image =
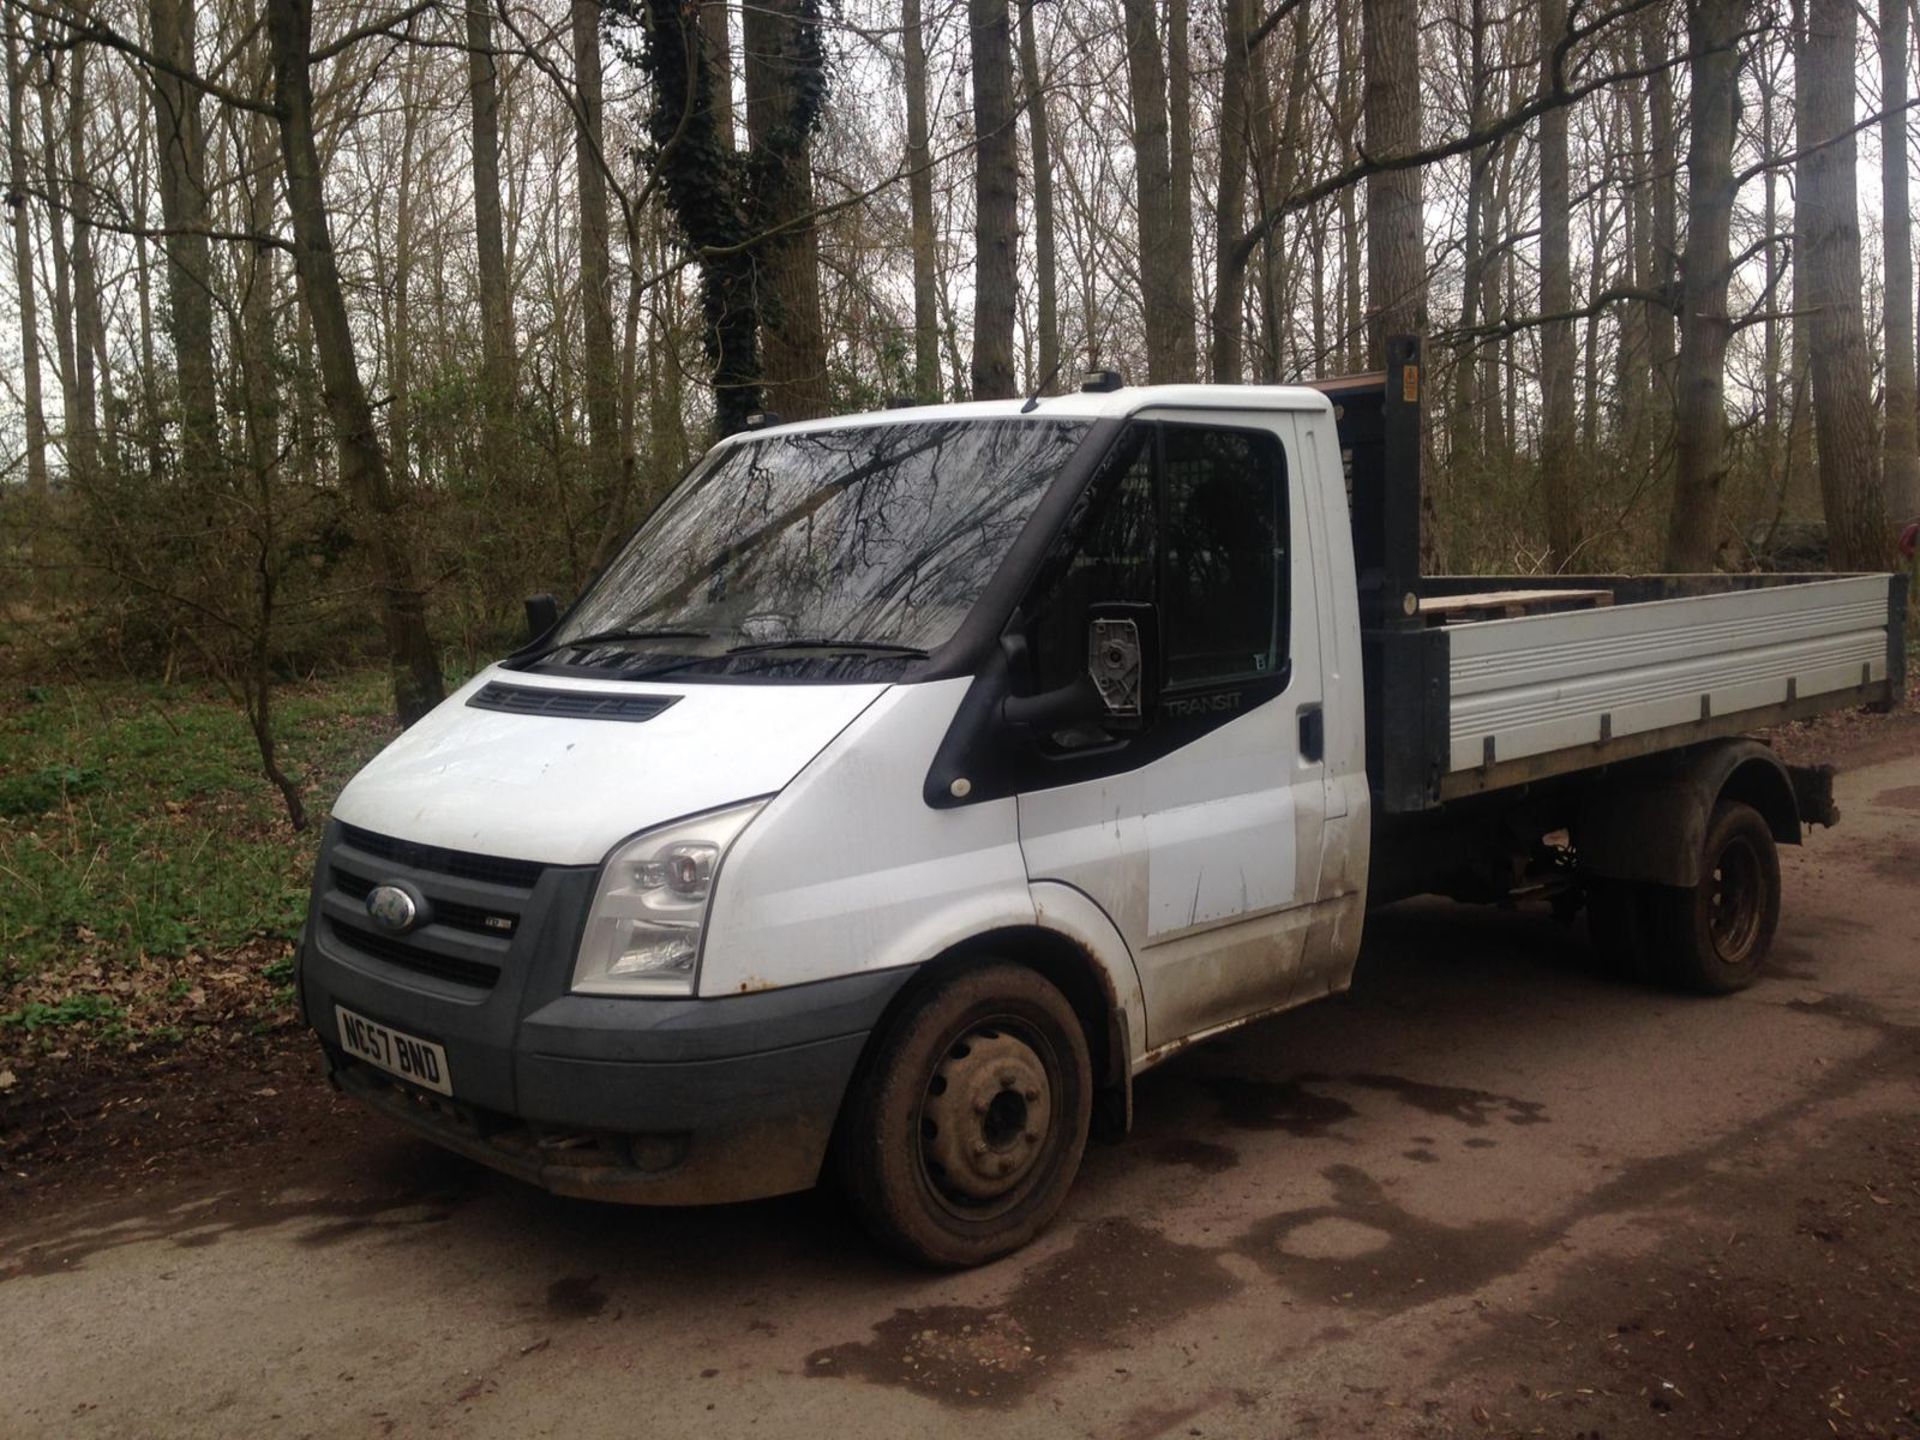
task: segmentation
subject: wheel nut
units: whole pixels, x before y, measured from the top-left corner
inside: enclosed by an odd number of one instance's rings
[[[989,1147],[987,1143],[982,1139],[973,1142],[972,1150],[975,1156],[984,1156],[988,1153]]]
[[[998,1083],[1002,1089],[1013,1089],[1017,1083],[1017,1079],[1012,1073],[1003,1073],[998,1078]]]
[[[1002,1159],[998,1166],[998,1174],[1003,1177],[1011,1173],[1013,1166],[1013,1161],[1010,1159]]]
[[[976,1098],[973,1103],[973,1110],[976,1115],[984,1116],[989,1112],[989,1101],[984,1098]]]
[[[1030,1086],[1023,1091],[1023,1098],[1030,1103],[1037,1102],[1040,1097],[1040,1093],[1039,1088]]]
[[[1023,1133],[1022,1139],[1028,1143],[1038,1143],[1041,1137],[1040,1132],[1030,1130]]]

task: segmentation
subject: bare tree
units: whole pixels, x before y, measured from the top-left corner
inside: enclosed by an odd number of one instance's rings
[[[1038,344],[1036,385],[1050,389],[1061,366],[1061,356],[1053,209],[1052,147],[1046,95],[1040,64],[1034,17],[1037,0],[1020,0],[1020,60],[1032,159],[1032,179]]]
[[[976,155],[976,246],[973,355],[971,365],[972,390],[975,399],[1009,398],[1014,394],[1013,341],[1017,279],[1018,168],[1011,67],[1009,0],[969,0]]]
[[[1840,568],[1866,570],[1884,566],[1890,548],[1883,491],[1875,461],[1870,371],[1861,305],[1862,273],[1857,208],[1854,61],[1858,17],[1852,0],[1808,0],[1805,31],[1796,66],[1798,138],[1796,229],[1800,238],[1796,268],[1806,276],[1799,300],[1808,310],[1815,443],[1831,561]]]
[[[1908,0],[1880,0],[1882,202],[1885,285],[1883,308],[1885,323],[1885,416],[1882,451],[1886,496],[1893,513],[1903,519],[1920,514],[1920,435],[1916,435],[1916,406],[1915,303],[1909,194],[1907,122]]]
[[[1427,321],[1421,168],[1407,167],[1377,170],[1367,178],[1367,266],[1369,363],[1377,368],[1385,364],[1385,338],[1388,334],[1425,331]],[[1419,67],[1419,18],[1416,0],[1374,0],[1366,7],[1364,37],[1365,153],[1377,161],[1410,155],[1420,148],[1421,102]]]
[[[941,395],[935,237],[933,199],[933,167],[928,130],[927,58],[920,0],[903,0],[904,56],[907,140],[905,159],[908,172],[910,216],[909,239],[912,267],[915,398],[931,402]]]
[[[22,352],[22,383],[28,490],[34,497],[43,497],[48,493],[47,444],[40,363],[40,345],[34,275],[32,222],[27,200],[28,184],[25,127],[25,92],[28,66],[22,52],[17,11],[9,4],[4,15],[8,90],[9,195]]]
[[[1540,312],[1547,317],[1540,336],[1541,440],[1540,478],[1547,530],[1547,569],[1563,569],[1577,552],[1579,536],[1574,490],[1576,469],[1575,340],[1572,318],[1570,183],[1566,110],[1554,109],[1540,118]],[[1540,11],[1541,86],[1543,93],[1556,87],[1567,14],[1566,0],[1542,0]]]
[[[624,485],[624,466],[620,448],[617,384],[618,371],[613,331],[609,207],[607,188],[602,65],[599,25],[601,10],[598,0],[571,0],[576,116],[575,141],[579,220],[580,292],[584,344],[582,385],[587,416],[590,472],[605,504],[617,510]]]
[[[338,443],[342,479],[356,503],[361,532],[379,591],[396,711],[403,725],[419,719],[445,696],[439,658],[427,628],[424,592],[418,581],[404,512],[394,491],[369,398],[361,380],[351,320],[339,274],[324,195],[323,173],[316,140],[311,72],[311,13],[308,0],[264,0],[264,16],[272,55],[275,101],[293,236],[293,252],[305,310],[310,318],[326,402]]]
[[[1739,108],[1737,45],[1746,20],[1744,0],[1695,0],[1689,11],[1688,47],[1691,57],[1692,122],[1688,158],[1688,225],[1680,279],[1680,340],[1675,389],[1675,485],[1666,552],[1667,568],[1681,572],[1712,569],[1717,547],[1720,493],[1726,474],[1725,360],[1731,328],[1728,310],[1731,223],[1737,188],[1732,159]]]
[[[510,460],[504,453],[512,409],[514,349],[511,281],[506,263],[501,192],[499,119],[500,113],[499,56],[495,51],[490,0],[466,0],[464,10],[471,117],[471,139],[477,284],[481,321],[483,401],[488,429],[481,460],[499,479]]]
[[[1190,248],[1185,272],[1188,282],[1184,306],[1181,291],[1182,272],[1174,213],[1176,198],[1173,186],[1166,61],[1161,44],[1154,0],[1123,0],[1129,91],[1131,101],[1138,215],[1139,257],[1149,383],[1191,381],[1195,371]]]
[[[743,51],[749,145],[757,167],[753,178],[754,218],[764,239],[756,252],[762,280],[762,363],[768,405],[787,419],[811,418],[827,412],[826,340],[822,330],[818,239],[814,218],[814,187],[809,149],[825,98],[826,80],[819,35],[820,15],[816,0],[761,0],[745,7]]]
[[[166,68],[154,67],[152,77],[161,212],[166,232],[168,313],[177,376],[183,458],[189,475],[201,476],[219,464],[219,423],[213,348],[212,287],[201,89],[191,80],[195,67],[195,0],[151,0],[154,51]]]

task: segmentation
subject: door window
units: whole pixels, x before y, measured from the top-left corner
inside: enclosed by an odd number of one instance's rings
[[[1028,635],[1038,692],[1068,684],[1087,668],[1087,609],[1095,603],[1148,600],[1153,599],[1157,564],[1156,490],[1154,485],[1155,439],[1152,427],[1133,427],[1087,490],[1085,499],[1067,525],[1037,585]]]
[[[1276,437],[1263,432],[1176,425],[1165,427],[1163,465],[1165,565],[1160,601],[1168,688],[1263,677],[1277,672],[1285,659],[1286,529],[1283,450]]]
[[[1067,684],[1087,668],[1087,608],[1103,602],[1156,600],[1161,617],[1164,686],[1176,690],[1272,677],[1283,669],[1287,653],[1287,535],[1284,449],[1269,432],[1171,424],[1133,427],[1064,529],[1027,605],[1034,688],[1039,692]]]

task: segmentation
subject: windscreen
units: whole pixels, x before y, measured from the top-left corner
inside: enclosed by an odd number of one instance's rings
[[[673,493],[582,600],[555,641],[626,632],[675,632],[674,649],[719,655],[742,646],[775,647],[790,641],[839,641],[931,650],[955,634],[1053,480],[1090,429],[1087,421],[955,419],[776,434],[734,445]]]

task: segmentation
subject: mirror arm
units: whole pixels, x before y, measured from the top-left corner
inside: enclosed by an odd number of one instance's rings
[[[1068,684],[1033,696],[1007,696],[1002,703],[1002,719],[1008,723],[1045,728],[1097,718],[1104,714],[1104,704],[1090,676],[1081,675]]]

